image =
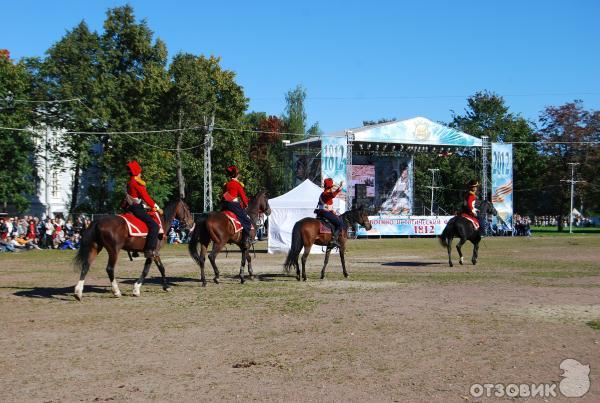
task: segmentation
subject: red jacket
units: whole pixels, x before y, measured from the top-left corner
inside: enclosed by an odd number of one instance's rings
[[[330,191],[326,190],[321,193],[319,200],[319,208],[323,209],[327,206],[332,206],[333,204],[333,199],[342,191],[341,187],[338,188],[338,189],[334,191]]]
[[[240,182],[234,179],[231,179],[225,184],[223,192],[223,196],[224,200],[229,201],[239,201],[242,208],[246,208],[249,202],[245,192],[244,187]]]
[[[158,207],[156,203],[152,199],[147,192],[146,186],[141,184],[132,176],[127,184],[127,189],[128,199],[133,199],[134,203],[138,204],[142,201],[146,204],[153,209]]]
[[[468,192],[465,196],[465,205],[466,209],[471,215],[476,216],[475,212],[475,208],[476,194],[472,192]]]

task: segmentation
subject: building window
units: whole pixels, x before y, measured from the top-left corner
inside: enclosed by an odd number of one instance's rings
[[[52,197],[57,198],[59,195],[59,188],[58,173],[57,171],[53,171],[52,176]]]

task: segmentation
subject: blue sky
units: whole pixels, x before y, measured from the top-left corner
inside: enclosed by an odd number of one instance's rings
[[[169,1],[130,1],[138,18],[145,18],[157,36],[165,41],[171,57],[179,51],[220,56],[224,67],[235,71],[253,110],[279,115],[285,107],[284,94],[298,84],[304,85],[308,93],[307,110],[309,123],[317,121],[325,132],[360,126],[365,119],[425,117],[437,121],[451,121],[452,110],[462,114],[466,105],[466,97],[479,90],[490,90],[504,96],[512,111],[534,121],[546,105],[557,105],[580,98],[587,109],[600,109],[600,1],[425,1],[415,2],[393,1]],[[1,5],[3,17],[0,26],[0,48],[8,48],[14,58],[40,56],[69,29],[83,19],[95,30],[101,30],[106,10],[126,3],[122,1],[5,1]]]

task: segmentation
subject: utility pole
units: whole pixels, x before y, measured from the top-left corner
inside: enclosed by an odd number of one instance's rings
[[[181,199],[185,199],[185,179],[182,172],[181,149],[182,138],[184,133],[182,129],[183,114],[183,110],[181,108],[179,111],[179,122],[178,126],[179,130],[178,134],[177,143],[176,157],[177,161],[177,174],[179,189],[179,196]]]
[[[488,199],[488,172],[489,166],[488,153],[490,149],[489,136],[482,136],[482,172],[482,193],[483,193],[482,197],[483,201]]]
[[[213,139],[212,134],[214,127],[214,112],[209,125],[207,122],[206,116],[204,119],[207,130],[205,137],[204,146],[204,212],[209,212],[213,210],[212,195],[212,183],[211,174],[212,170],[211,163],[211,152],[213,145]]]
[[[434,191],[436,189],[441,188],[435,186],[435,173],[440,170],[436,168],[431,168],[427,169],[432,173],[432,182],[431,186],[428,187],[431,188],[431,198],[430,211],[430,215],[434,216],[433,211]]]
[[[574,197],[575,184],[581,182],[586,182],[584,181],[579,180],[579,181],[574,179],[575,173],[575,167],[580,164],[578,163],[569,163],[567,164],[571,166],[571,179],[569,180],[561,180],[561,182],[565,182],[570,183],[571,187],[570,204],[569,223],[570,227],[569,232],[571,234],[573,233],[572,229],[573,219]]]

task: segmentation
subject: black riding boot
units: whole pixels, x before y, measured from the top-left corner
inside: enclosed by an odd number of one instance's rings
[[[332,235],[332,239],[330,243],[333,246],[331,247],[335,247],[339,248],[340,247],[339,242],[340,227],[336,227],[333,232]]]

